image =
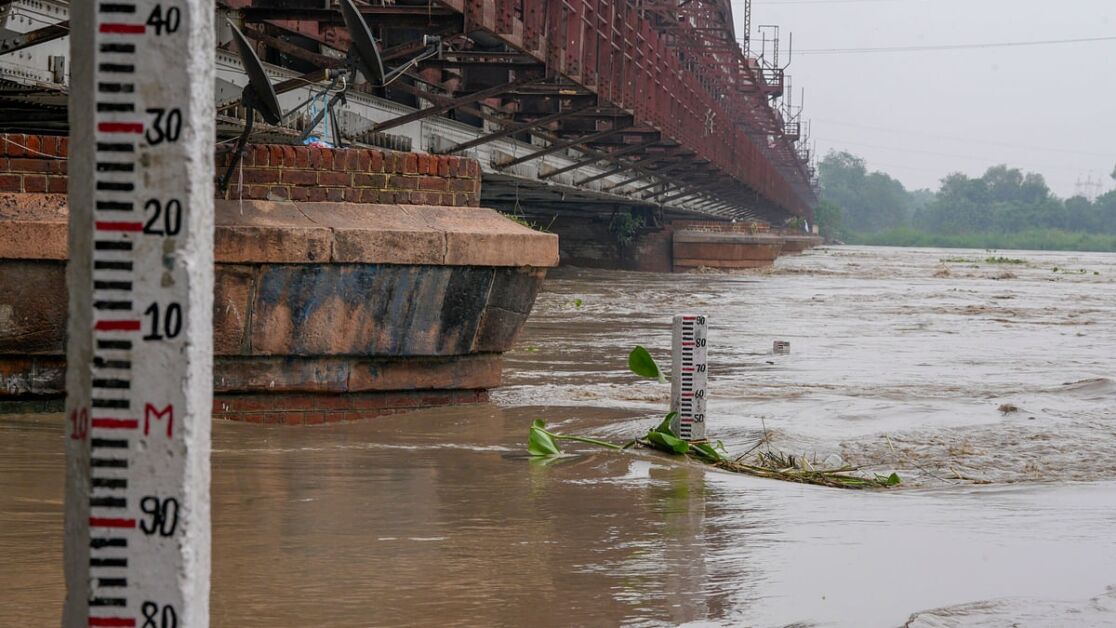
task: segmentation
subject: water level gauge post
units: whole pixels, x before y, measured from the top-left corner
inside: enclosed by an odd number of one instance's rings
[[[214,59],[214,3],[201,0],[71,2],[70,215],[69,311],[67,348],[65,573],[67,588],[62,625],[69,627],[101,626],[198,628],[208,626],[210,552],[209,467],[212,376]]]
[[[672,334],[672,379],[671,411],[676,413],[671,425],[672,431],[686,441],[703,441],[706,437],[707,347],[707,319],[704,315],[687,314],[674,316]]]

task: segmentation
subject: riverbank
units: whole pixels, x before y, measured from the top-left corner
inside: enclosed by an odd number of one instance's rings
[[[846,233],[844,239],[848,244],[861,245],[901,247],[923,247],[1062,251],[1103,252],[1116,252],[1116,235],[1098,233],[1074,232],[1052,229],[1035,229],[1011,233],[994,232],[982,233],[943,234],[907,228],[901,228],[875,233]]]

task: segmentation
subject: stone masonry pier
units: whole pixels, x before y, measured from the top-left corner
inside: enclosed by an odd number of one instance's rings
[[[557,237],[533,231],[476,204],[479,197],[479,168],[465,159],[364,150],[337,150],[282,146],[253,146],[245,163],[243,189],[234,185],[216,207],[214,335],[214,416],[251,421],[296,424],[355,419],[434,405],[480,401],[501,380],[501,354],[510,348],[529,313],[548,268],[558,264]],[[0,405],[51,406],[64,394],[64,335],[66,314],[67,196],[45,192],[65,176],[65,142],[37,137],[33,156],[7,143],[0,173],[7,190],[0,194]]]

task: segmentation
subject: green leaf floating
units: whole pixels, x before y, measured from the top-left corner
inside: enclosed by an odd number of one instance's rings
[[[630,371],[642,377],[658,379],[659,383],[665,383],[666,379],[655,361],[646,348],[637,345],[630,354],[628,362]]]
[[[561,452],[554,440],[549,433],[545,431],[545,422],[541,419],[536,419],[533,423],[529,433],[528,446],[528,451],[531,456],[547,456],[560,455]]]
[[[895,486],[901,484],[901,479],[898,474],[893,472],[890,476],[884,476],[877,474],[876,477],[877,482],[886,486]]]
[[[706,462],[715,463],[725,460],[724,456],[717,451],[714,446],[708,443],[703,443],[699,444],[690,444],[690,453]]]
[[[650,431],[663,433],[674,436],[675,435],[671,428],[671,424],[673,420],[678,414],[677,412],[670,412],[658,426]]]
[[[670,434],[657,431],[650,431],[647,436],[647,440],[658,448],[662,449],[670,453],[679,454],[687,454],[690,450],[690,445],[689,443]]]

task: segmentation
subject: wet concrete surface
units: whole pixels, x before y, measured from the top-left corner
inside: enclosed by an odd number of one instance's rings
[[[841,247],[784,259],[772,271],[725,275],[660,276],[564,269],[551,275],[491,405],[433,410],[351,424],[295,428],[218,423],[214,437],[212,618],[215,626],[533,625],[964,626],[1116,626],[1116,419],[1112,353],[1116,332],[1116,254],[1003,253],[1027,264],[985,264],[986,253]],[[645,432],[668,402],[666,388],[625,375],[625,353],[638,342],[665,358],[671,313],[697,310],[710,316],[711,371],[710,432],[732,451],[746,450],[767,430],[774,447],[903,475],[905,486],[885,492],[856,492],[788,484],[713,471],[641,451],[622,454],[569,446],[573,455],[544,462],[525,458],[523,445],[531,419],[544,418],[559,430],[619,440]],[[62,426],[59,416],[0,416],[0,626],[57,625],[61,609]],[[770,355],[773,339],[791,340],[791,355]]]

